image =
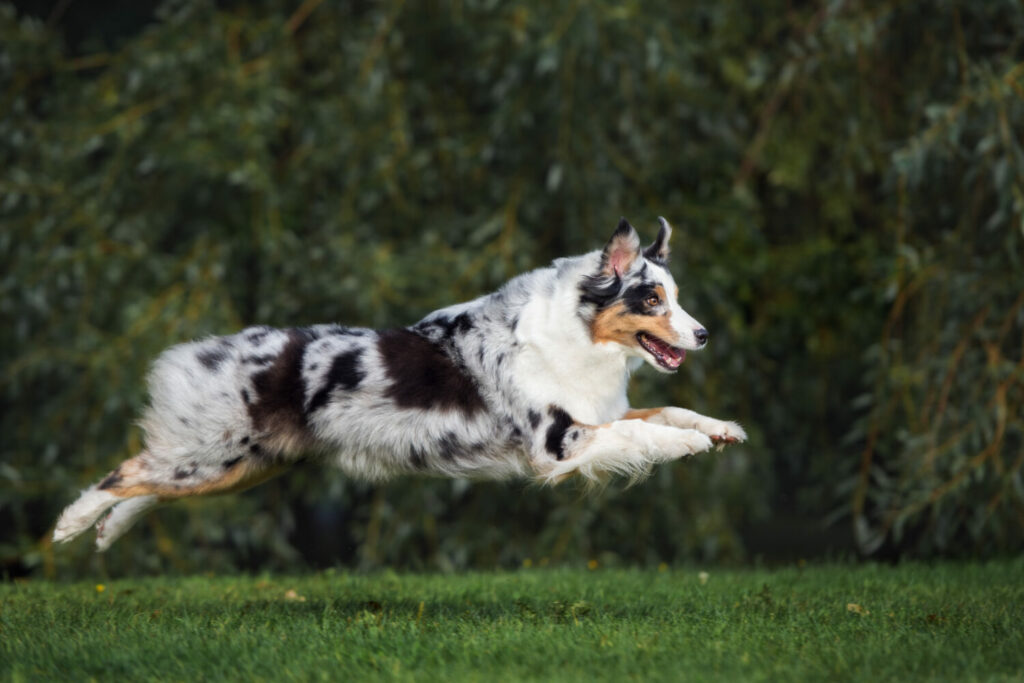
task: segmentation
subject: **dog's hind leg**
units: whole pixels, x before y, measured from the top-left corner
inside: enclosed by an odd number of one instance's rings
[[[79,499],[61,514],[54,533],[54,540],[58,542],[70,541],[94,524],[106,510],[120,502],[105,523],[97,538],[97,544],[104,550],[141,515],[158,502],[192,496],[231,492],[245,489],[260,483],[284,470],[286,465],[261,457],[238,457],[214,464],[194,462],[187,458],[178,458],[169,463],[144,452],[120,465],[98,484],[83,492]]]
[[[97,523],[96,549],[102,553],[115,541],[127,531],[140,517],[161,503],[159,496],[155,495],[145,495],[123,500],[116,504],[105,517]]]
[[[97,485],[83,491],[79,498],[62,512],[57,522],[53,536],[54,542],[67,542],[76,537],[93,525],[107,509],[119,502],[121,498],[107,491],[99,489]]]

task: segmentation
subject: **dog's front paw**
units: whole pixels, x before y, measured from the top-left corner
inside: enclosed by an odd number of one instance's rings
[[[684,449],[681,455],[686,456],[692,455],[710,450],[713,444],[713,439],[708,435],[694,429],[677,429],[678,435],[676,441],[676,447],[680,446]]]
[[[727,444],[743,442],[747,440],[747,436],[745,431],[737,422],[715,420],[703,430],[710,438],[714,443],[718,445],[719,450]]]

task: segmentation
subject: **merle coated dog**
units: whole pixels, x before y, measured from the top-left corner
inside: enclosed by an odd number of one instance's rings
[[[656,242],[642,250],[636,231],[624,218],[603,250],[555,261],[552,265],[516,277],[494,293],[432,313],[411,327],[381,331],[337,325],[284,329],[260,327],[171,347],[156,359],[149,378],[151,403],[143,418],[145,449],[81,494],[59,517],[53,538],[68,541],[97,523],[97,548],[104,550],[144,513],[160,503],[184,497],[245,489],[274,476],[305,456],[331,462],[356,479],[381,480],[402,474],[499,479],[525,477],[552,484],[575,475],[586,482],[603,482],[611,473],[640,478],[654,465],[708,450],[714,444],[742,441],[747,437],[741,426],[676,407],[630,409],[626,391],[629,374],[645,362],[661,372],[675,373],[689,351],[705,346],[709,333],[677,304],[678,289],[668,269],[670,226],[663,218]]]

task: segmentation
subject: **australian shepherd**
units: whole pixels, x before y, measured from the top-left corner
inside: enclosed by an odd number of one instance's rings
[[[87,490],[59,516],[53,540],[69,541],[96,523],[98,550],[104,550],[153,506],[182,497],[236,491],[258,484],[306,457],[330,462],[356,478],[379,481],[402,474],[490,479],[531,478],[550,485],[574,476],[598,484],[614,473],[638,479],[656,464],[707,451],[712,445],[746,440],[741,426],[677,407],[631,409],[626,398],[629,375],[645,362],[664,374],[677,372],[688,351],[703,348],[709,339],[706,329],[677,304],[678,289],[668,269],[670,226],[663,218],[654,244],[642,249],[636,230],[623,218],[603,250],[557,260],[550,266],[518,276],[493,293],[433,312],[411,327],[380,331],[332,324],[282,330],[264,326],[174,346],[157,357],[149,376],[151,402],[142,419],[146,447]]]

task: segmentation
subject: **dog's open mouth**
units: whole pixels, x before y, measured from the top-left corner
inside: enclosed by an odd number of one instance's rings
[[[638,332],[636,337],[641,346],[651,354],[661,366],[669,370],[676,370],[682,363],[685,358],[686,353],[684,349],[674,347],[663,340],[653,335],[643,332]]]

